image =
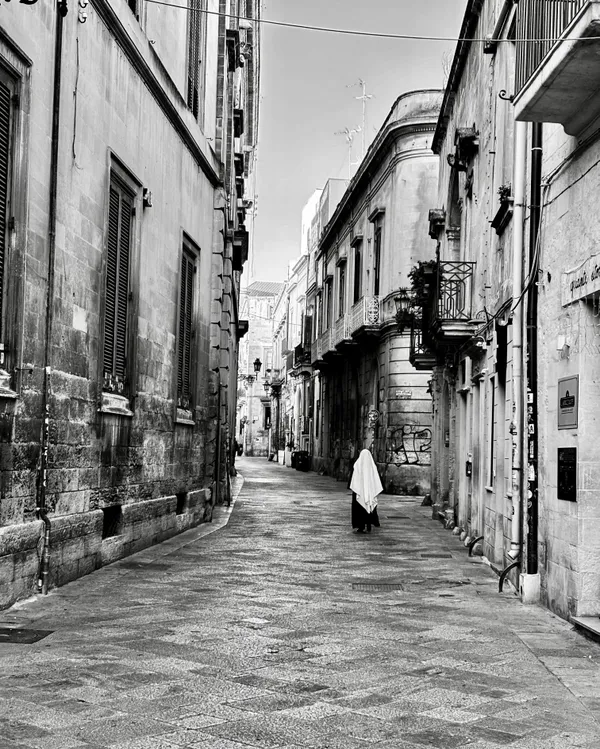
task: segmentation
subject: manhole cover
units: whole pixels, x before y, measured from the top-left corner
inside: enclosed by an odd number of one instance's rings
[[[403,584],[398,583],[352,583],[352,588],[353,590],[369,592],[381,592],[397,590],[404,590]]]
[[[0,643],[31,644],[41,640],[54,632],[50,630],[38,630],[7,628],[0,628]]]
[[[452,558],[452,555],[449,553],[421,553],[421,557],[424,558]]]

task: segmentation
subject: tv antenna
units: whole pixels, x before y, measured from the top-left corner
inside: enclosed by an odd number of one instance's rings
[[[351,129],[347,127],[340,131],[337,131],[333,134],[338,135],[344,135],[346,139],[348,146],[348,179],[351,179],[352,175],[352,166],[356,163],[361,163],[359,162],[352,162],[352,149],[354,138],[356,134],[361,132],[361,127],[357,126],[356,128]]]
[[[362,93],[360,96],[356,96],[355,99],[362,101],[362,125],[361,129],[362,135],[362,146],[361,161],[365,157],[366,149],[367,114],[367,101],[375,97],[372,95],[366,93],[366,82],[362,79],[359,78],[357,83],[347,85],[346,87],[349,88],[359,86],[362,88]]]

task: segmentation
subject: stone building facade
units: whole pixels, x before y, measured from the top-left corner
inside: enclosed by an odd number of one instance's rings
[[[233,17],[258,18],[259,3],[210,0],[197,11],[140,2],[92,0],[85,9],[61,2],[5,5],[0,40],[0,277],[1,311],[0,334],[0,605],[76,578],[100,566],[210,518],[214,501],[223,501],[225,459],[235,407],[238,336],[244,331],[238,315],[239,278],[249,245],[244,220],[249,199],[244,186],[252,171],[258,107],[259,24]]]
[[[472,0],[467,3],[460,39],[486,39],[486,43],[462,41],[457,47],[433,143],[440,158],[439,196],[428,217],[433,240],[430,263],[415,286],[423,307],[419,336],[433,361],[434,432],[432,486],[434,513],[469,545],[483,553],[502,576],[511,579],[524,602],[541,602],[560,615],[597,632],[600,607],[600,550],[597,499],[600,463],[597,448],[598,378],[596,372],[600,264],[594,244],[597,216],[600,105],[595,95],[598,63],[588,41],[600,13],[600,3],[578,0],[559,14],[551,13],[551,2]],[[530,40],[559,39],[554,46]]]
[[[254,457],[268,457],[272,450],[272,425],[275,414],[270,399],[270,389],[264,384],[271,379],[274,365],[273,346],[274,313],[276,301],[285,285],[278,282],[255,281],[242,289],[241,296],[240,314],[248,321],[248,333],[241,342],[239,357],[237,417],[236,439],[243,448],[244,454]],[[255,362],[260,362],[260,369],[255,371]]]
[[[431,450],[431,402],[428,390],[428,373],[415,370],[409,361],[410,330],[397,325],[395,299],[407,284],[411,267],[426,256],[428,249],[426,215],[437,186],[438,159],[430,147],[441,101],[441,91],[413,91],[399,97],[328,221],[323,222],[308,277],[307,313],[312,319],[310,348],[311,380],[307,391],[305,416],[310,426],[311,466],[345,480],[361,448],[371,448],[386,492],[424,494],[429,488]]]

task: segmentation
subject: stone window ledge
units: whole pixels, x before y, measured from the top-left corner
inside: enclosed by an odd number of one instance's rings
[[[103,392],[99,412],[104,413],[130,417],[131,418],[134,414],[129,407],[129,399],[123,396],[112,393]]]
[[[18,398],[18,394],[10,386],[10,376],[8,372],[4,369],[0,369],[0,399],[5,399],[14,400]]]
[[[188,409],[177,408],[175,418],[174,420],[176,424],[179,424],[191,426],[195,426],[195,421],[193,417],[193,412]]]

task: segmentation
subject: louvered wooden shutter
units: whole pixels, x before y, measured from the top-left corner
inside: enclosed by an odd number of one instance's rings
[[[104,328],[104,364],[105,386],[111,381],[115,386],[108,385],[109,389],[115,389],[121,392],[125,384],[127,355],[127,328],[129,285],[129,266],[130,260],[133,199],[115,184],[110,186],[106,273],[105,309]]]
[[[11,90],[0,82],[0,341],[3,335],[4,275],[5,275],[7,232],[9,188],[10,140]]]
[[[194,261],[184,250],[182,255],[179,320],[178,391],[178,405],[185,408],[189,407],[189,403],[191,392],[191,349],[192,327],[193,295],[193,284],[195,268]]]
[[[192,0],[189,7],[188,26],[188,82],[187,103],[195,118],[198,119],[199,113],[200,66],[201,62],[200,50],[201,48],[201,0]]]

